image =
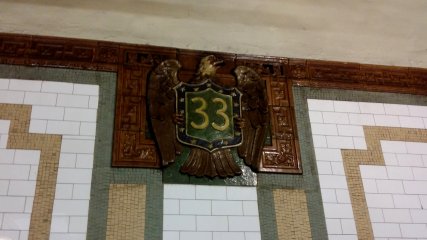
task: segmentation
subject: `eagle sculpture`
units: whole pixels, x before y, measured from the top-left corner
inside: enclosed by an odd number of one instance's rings
[[[183,152],[183,148],[190,148],[189,153],[180,169],[181,172],[189,175],[201,177],[232,177],[243,173],[236,161],[237,154],[232,154],[235,150],[246,164],[256,171],[259,167],[266,134],[269,122],[268,105],[267,95],[264,82],[254,70],[245,66],[239,66],[233,71],[236,77],[234,85],[241,97],[241,103],[232,103],[241,109],[238,114],[231,115],[235,135],[239,135],[239,143],[230,147],[225,146],[209,149],[186,143],[179,139],[178,132],[183,131],[189,118],[189,114],[183,114],[183,110],[178,111],[178,101],[184,101],[178,98],[177,92],[182,85],[178,78],[178,73],[181,66],[177,60],[166,60],[157,66],[150,75],[148,86],[148,108],[151,124],[162,161],[162,165],[166,166],[174,162]],[[192,86],[196,89],[202,84],[221,86],[220,82],[216,76],[216,71],[223,62],[212,55],[202,58],[195,77],[188,82],[185,86]]]

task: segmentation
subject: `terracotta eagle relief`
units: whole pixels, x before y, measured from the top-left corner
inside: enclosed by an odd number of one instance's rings
[[[189,175],[201,177],[231,177],[239,175],[243,172],[236,163],[237,158],[241,157],[248,166],[257,171],[260,165],[261,157],[269,123],[268,100],[264,82],[254,70],[245,66],[239,66],[233,70],[235,78],[232,86],[223,86],[217,77],[216,72],[223,62],[212,55],[202,58],[196,76],[187,82],[180,81],[177,76],[182,65],[176,60],[167,60],[162,62],[154,69],[149,78],[148,89],[148,108],[151,124],[162,161],[162,166],[167,166],[184,157],[185,161],[180,170],[181,172]]]

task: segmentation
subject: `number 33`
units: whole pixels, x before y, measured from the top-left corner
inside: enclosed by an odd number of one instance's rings
[[[205,99],[201,97],[195,97],[190,100],[194,103],[199,102],[200,102],[201,106],[195,110],[195,113],[200,114],[203,119],[202,123],[198,124],[193,121],[190,123],[193,128],[202,130],[203,129],[207,128],[209,124],[209,117],[207,113],[205,111],[208,105]],[[224,99],[219,98],[215,98],[211,100],[214,103],[219,103],[223,106],[222,107],[216,111],[216,116],[217,115],[224,119],[224,124],[222,125],[216,124],[218,123],[212,122],[211,124],[213,128],[219,131],[223,131],[227,129],[228,128],[230,124],[230,120],[228,116],[227,116],[225,112],[227,111],[227,104]]]

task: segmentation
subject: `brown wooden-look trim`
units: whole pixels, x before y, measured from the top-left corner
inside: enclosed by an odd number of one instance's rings
[[[271,112],[272,130],[272,146],[265,146],[260,170],[264,172],[291,173],[302,173],[296,128],[295,115],[292,93],[292,86],[303,86],[321,88],[332,88],[427,95],[427,69],[382,66],[351,63],[296,59],[292,59],[277,57],[255,56],[190,50],[90,40],[0,33],[0,64],[69,68],[116,72],[118,76],[113,154],[113,166],[136,167],[161,167],[154,141],[146,137],[146,79],[149,72],[155,65],[166,59],[178,59],[183,66],[180,76],[182,80],[190,78],[193,74],[201,57],[211,53],[225,60],[225,66],[218,71],[218,75],[226,80],[232,78],[230,71],[240,64],[254,68],[266,82]]]

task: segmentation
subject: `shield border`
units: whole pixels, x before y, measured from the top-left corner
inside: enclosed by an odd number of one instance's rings
[[[232,96],[233,102],[233,117],[242,117],[241,102],[242,94],[236,87],[230,88],[224,88],[214,83],[210,79],[203,82],[196,84],[190,84],[182,82],[175,86],[174,88],[176,95],[176,111],[180,111],[179,113],[183,115],[185,120],[185,93],[189,91],[186,89],[192,89],[194,92],[197,87],[198,91],[206,90],[209,88],[219,93]],[[204,149],[210,152],[212,152],[219,149],[235,147],[241,145],[243,137],[241,129],[239,129],[235,126],[233,139],[227,139],[227,145],[223,145],[225,139],[219,140],[215,140],[211,142],[201,139],[191,137],[186,134],[186,129],[185,125],[183,126],[176,125],[176,136],[178,141],[186,145]],[[180,131],[181,127],[185,130]],[[184,90],[180,89],[184,86]],[[236,102],[238,103],[236,107]]]

